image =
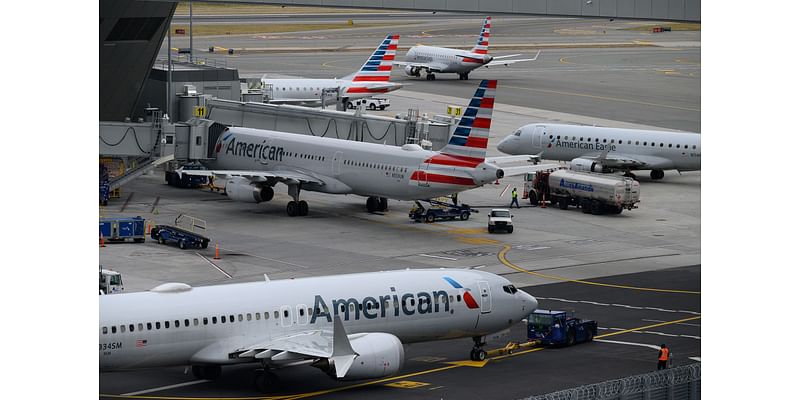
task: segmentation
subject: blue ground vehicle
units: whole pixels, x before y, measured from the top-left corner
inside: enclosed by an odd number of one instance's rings
[[[157,225],[152,228],[150,233],[151,237],[156,240],[161,244],[165,244],[173,242],[178,244],[181,249],[185,249],[190,247],[207,249],[210,239],[197,233],[186,230],[175,226],[165,225]]]
[[[465,204],[457,205],[445,202],[434,200],[424,200],[432,205],[425,209],[419,201],[415,201],[415,206],[409,212],[409,218],[417,222],[426,222],[431,223],[437,220],[453,220],[458,219],[463,220],[467,220],[473,212],[477,213],[478,211]]]
[[[99,222],[99,232],[105,240],[110,242],[119,241],[123,241],[127,239],[133,239],[133,242],[140,243],[145,241],[145,220],[141,217],[101,218]]]
[[[539,340],[542,344],[552,346],[569,346],[578,343],[587,342],[591,341],[597,334],[597,322],[592,320],[584,320],[577,318],[568,316],[566,312],[562,311],[542,310],[536,310],[528,316],[528,340],[533,341]]]

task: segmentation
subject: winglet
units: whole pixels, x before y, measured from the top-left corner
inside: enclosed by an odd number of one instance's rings
[[[337,378],[343,378],[346,374],[352,365],[354,360],[359,355],[353,350],[340,318],[337,314],[335,317],[334,315],[333,340],[333,353],[330,358],[333,362]]]

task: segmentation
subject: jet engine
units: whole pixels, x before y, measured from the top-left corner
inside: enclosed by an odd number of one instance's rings
[[[256,186],[251,184],[247,179],[240,177],[233,177],[226,181],[225,191],[228,198],[235,201],[253,203],[257,203],[269,201],[273,198],[274,194],[272,187],[266,185],[262,186]]]
[[[409,76],[415,76],[419,77],[420,75],[420,71],[418,67],[410,66],[412,65],[406,65],[404,69],[405,73]]]
[[[591,159],[581,158],[575,158],[570,163],[570,169],[574,171],[591,172],[596,172],[600,173],[611,172],[608,168],[599,162]]]
[[[395,374],[401,369],[404,361],[404,349],[402,344],[396,336],[386,333],[364,333],[350,336],[350,343],[353,350],[358,355],[345,375],[341,380],[355,380],[385,377]],[[322,368],[335,377],[334,366],[327,363]]]

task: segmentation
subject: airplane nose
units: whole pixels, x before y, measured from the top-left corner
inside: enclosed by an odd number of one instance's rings
[[[506,141],[506,139],[503,139],[497,146],[498,151],[505,153]]]
[[[521,290],[519,291],[523,296],[523,300],[526,304],[529,303],[531,304],[530,311],[531,312],[539,307],[538,306],[538,300],[533,296]]]

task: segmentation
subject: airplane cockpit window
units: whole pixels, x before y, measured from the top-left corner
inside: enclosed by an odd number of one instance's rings
[[[521,136],[521,130],[517,130],[516,132],[515,130],[514,136]]]

